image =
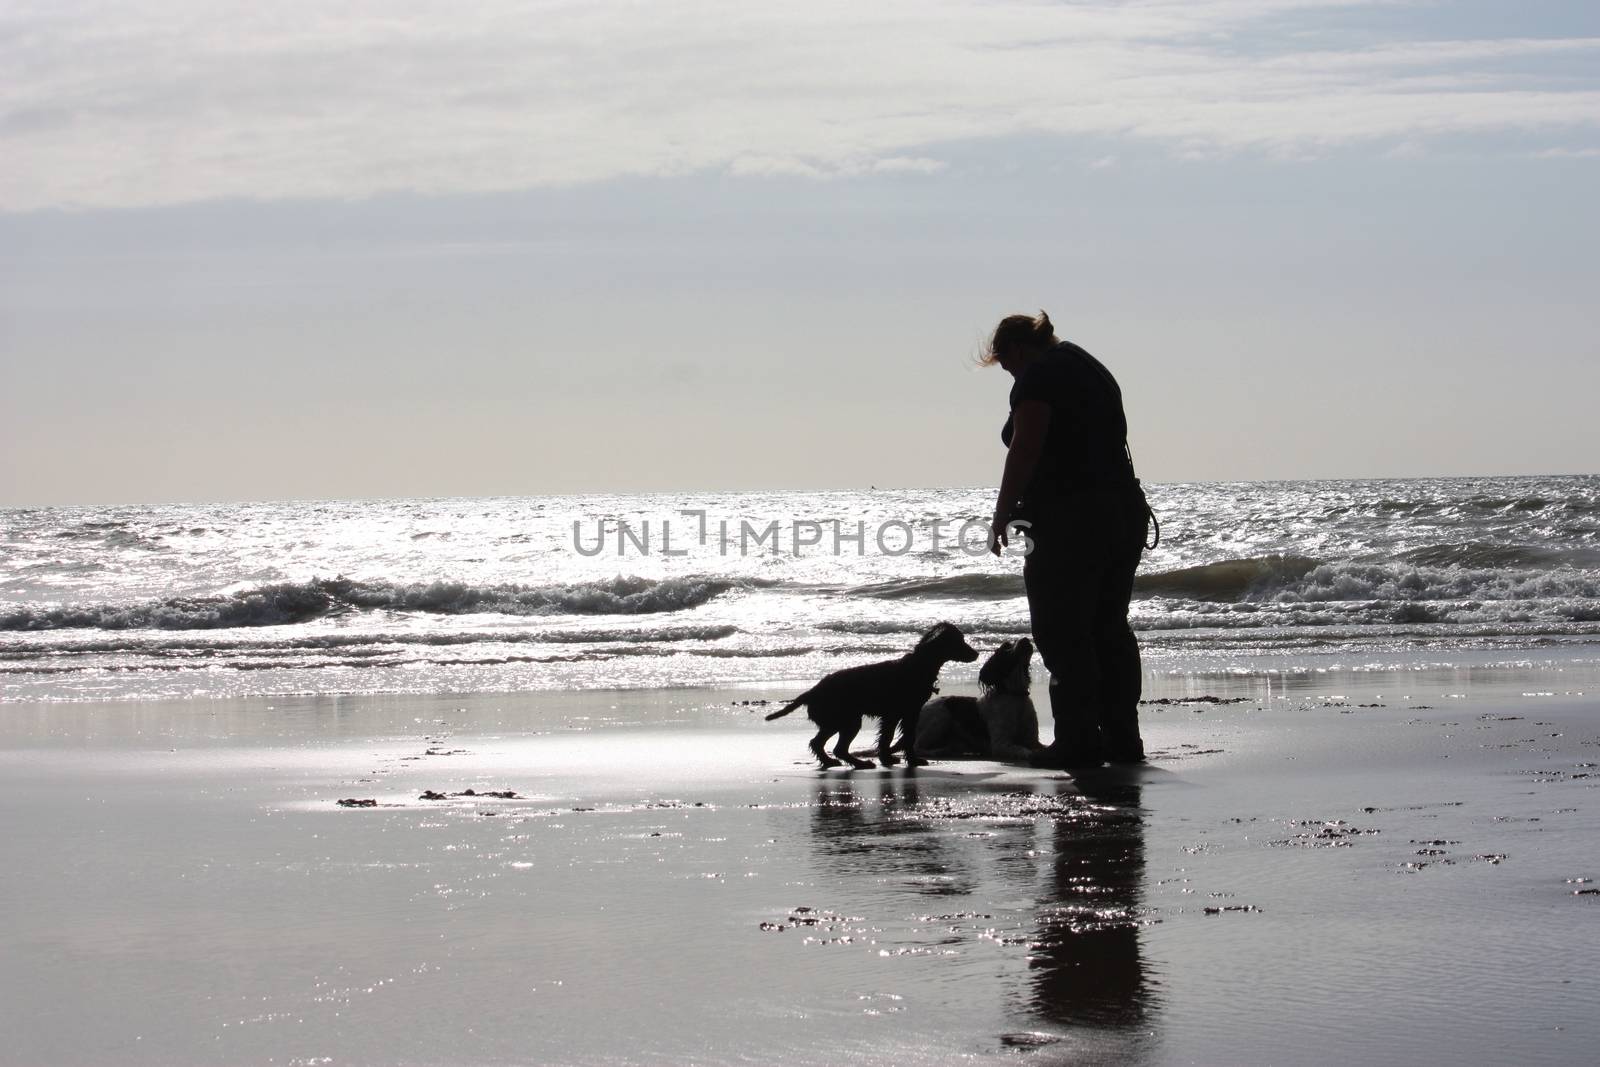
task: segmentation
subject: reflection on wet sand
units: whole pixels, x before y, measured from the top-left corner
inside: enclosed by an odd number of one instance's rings
[[[1145,870],[1144,823],[1139,779],[1115,777],[1116,772],[1103,772],[1108,776],[1086,775],[1074,783],[1057,783],[1057,791],[1081,795],[1089,802],[1082,817],[1055,820],[1052,830],[1053,853],[1039,902],[1037,939],[1030,946],[1032,1010],[1042,1021],[1063,1027],[1140,1027],[1146,1025],[1150,1004],[1149,986],[1140,947],[1140,929],[1147,921],[1141,904]]]
[[[834,904],[860,912],[877,903],[876,944],[899,941],[915,952],[958,949],[967,968],[993,959],[1004,984],[1020,992],[1003,1011],[1025,1025],[998,1038],[1003,1046],[1053,1045],[1075,1057],[1141,1059],[1150,1051],[1156,1002],[1141,949],[1141,928],[1151,921],[1144,903],[1145,847],[1140,771],[1106,770],[1074,780],[1018,781],[1012,776],[992,782],[977,774],[934,774],[885,776],[825,775],[816,784],[811,826],[814,855],[842,895]],[[943,906],[950,914],[903,919],[925,895],[965,898],[958,910]],[[893,905],[895,897],[912,906],[900,910]]]

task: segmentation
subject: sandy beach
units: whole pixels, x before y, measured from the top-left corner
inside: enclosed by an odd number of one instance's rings
[[[1150,1063],[1579,1062],[1600,1038],[1590,951],[1596,913],[1600,710],[1593,662],[1508,667],[1153,680],[1144,714],[1151,765],[1072,776],[990,763],[939,764],[916,771],[819,772],[803,761],[806,723],[763,723],[759,712],[788,688],[8,706],[1,721],[0,994],[8,1037],[0,1061],[19,1064],[408,1064],[1130,1062]]]

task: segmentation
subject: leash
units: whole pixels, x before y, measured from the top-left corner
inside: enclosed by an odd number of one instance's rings
[[[1159,546],[1161,539],[1161,530],[1159,521],[1145,496],[1146,504],[1146,514],[1153,527],[1153,538],[1147,538],[1144,545],[1145,549],[1152,551]],[[1131,447],[1125,439],[1124,448],[1128,460],[1130,472],[1135,469]],[[1136,476],[1133,483],[1139,488],[1143,497],[1142,486]]]

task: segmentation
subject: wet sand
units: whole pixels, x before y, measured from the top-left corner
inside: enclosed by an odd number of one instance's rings
[[[1477,676],[1431,672],[1311,677],[1273,689],[1254,679],[1156,683],[1144,718],[1152,765],[1077,776],[974,762],[895,771],[818,772],[804,762],[805,722],[762,723],[768,691],[673,691],[5,707],[0,713],[0,1062],[21,1064],[1092,1063],[1582,1063],[1600,1040],[1592,944],[1600,912],[1600,693],[1593,670],[1528,669]]]

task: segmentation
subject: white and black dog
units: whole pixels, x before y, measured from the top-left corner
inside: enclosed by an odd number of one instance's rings
[[[921,712],[915,742],[916,755],[923,758],[942,759],[976,758],[1025,762],[1042,747],[1039,740],[1037,715],[1030,696],[1030,665],[1034,650],[1032,642],[1026,637],[1004,642],[985,662],[979,673],[981,696],[939,696],[927,702]]]

